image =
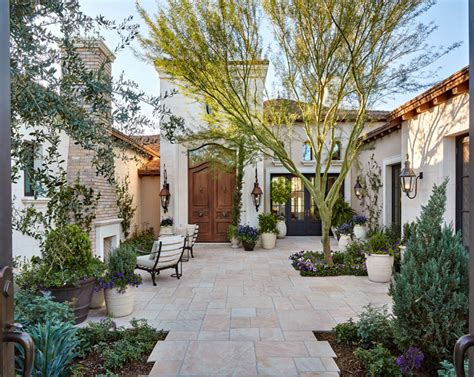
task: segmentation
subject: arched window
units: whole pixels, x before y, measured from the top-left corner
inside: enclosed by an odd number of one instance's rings
[[[302,160],[305,161],[313,161],[313,151],[309,142],[310,141],[306,141],[303,145],[303,149]]]
[[[334,149],[332,157],[332,160],[341,160],[342,156],[342,143],[339,141],[335,141]]]

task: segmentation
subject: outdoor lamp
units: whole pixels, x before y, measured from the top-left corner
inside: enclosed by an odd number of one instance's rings
[[[356,197],[360,200],[362,199],[363,195],[363,189],[360,183],[360,178],[358,175],[356,184],[354,186],[354,192]]]
[[[257,212],[258,212],[260,204],[261,204],[261,200],[263,193],[262,189],[259,186],[257,172],[257,168],[255,168],[255,180],[254,187],[251,193],[252,198]]]
[[[409,159],[409,155],[407,153],[406,157],[405,166],[400,172],[401,186],[402,191],[405,192],[408,198],[411,199],[415,198],[417,194],[417,185],[418,179],[423,179],[423,174],[421,171],[418,176],[417,176],[413,169],[411,168],[411,164]],[[413,194],[411,197],[411,192]]]
[[[162,207],[164,211],[164,213],[167,213],[171,195],[169,189],[169,185],[167,181],[167,172],[165,166],[164,167],[164,180],[163,187],[160,192],[159,194],[161,202]]]

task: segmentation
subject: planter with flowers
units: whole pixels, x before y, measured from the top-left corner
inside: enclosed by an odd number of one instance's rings
[[[369,280],[374,282],[385,283],[390,282],[394,263],[394,256],[398,251],[398,244],[391,245],[386,235],[380,231],[371,236],[367,242],[366,264]]]
[[[347,246],[351,241],[353,231],[353,227],[352,224],[348,223],[342,223],[337,229],[337,233],[339,234],[338,247],[340,251],[345,251],[345,250]]]
[[[244,225],[239,225],[237,228],[237,239],[241,242],[243,246],[245,251],[250,251],[254,250],[257,241],[259,236],[257,229],[248,225],[242,226]]]
[[[136,255],[134,250],[129,246],[125,245],[121,245],[112,251],[109,256],[107,262],[107,272],[104,277],[100,278],[98,284],[100,288],[104,289],[105,295],[105,300],[108,314],[112,317],[121,317],[126,316],[132,313],[134,309],[135,293],[135,287],[138,287],[142,282],[141,276],[134,272],[136,264]]]
[[[366,225],[368,220],[366,216],[362,215],[354,215],[352,218],[352,222],[354,225],[354,230],[353,228],[354,236],[358,239],[363,240],[367,239],[367,225]]]
[[[237,238],[237,228],[236,226],[231,224],[231,225],[228,226],[227,232],[227,236],[229,240],[231,243],[231,247],[235,249],[238,248],[240,243],[238,239]]]
[[[277,222],[276,226],[278,230],[278,238],[285,238],[287,232],[287,228],[285,220],[284,211],[284,207],[291,196],[292,187],[290,180],[284,177],[279,177],[272,180],[271,189],[271,195],[272,203],[278,207],[277,218]]]
[[[160,227],[160,236],[167,235],[174,235],[173,228],[174,223],[172,218],[170,217],[169,217],[161,220]]]
[[[259,222],[259,230],[261,235],[262,243],[262,247],[265,249],[271,249],[275,248],[277,239],[278,232],[277,225],[277,219],[273,214],[269,213],[263,213],[258,216]]]

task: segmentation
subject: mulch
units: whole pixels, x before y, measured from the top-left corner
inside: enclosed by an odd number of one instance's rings
[[[129,363],[125,365],[119,370],[114,372],[119,376],[128,377],[136,377],[142,375],[148,375],[151,371],[154,363],[146,363],[149,355],[145,355],[139,360]],[[103,364],[103,359],[96,352],[92,352],[84,359],[78,360],[78,363],[81,365],[80,374],[81,377],[94,377],[104,371],[102,370]]]
[[[333,349],[337,356],[335,360],[340,370],[340,376],[345,377],[363,377],[367,376],[367,372],[363,368],[360,362],[356,358],[353,353],[358,346],[345,345],[336,343],[336,338],[334,332],[316,332],[315,330],[314,334],[318,341],[328,341]]]

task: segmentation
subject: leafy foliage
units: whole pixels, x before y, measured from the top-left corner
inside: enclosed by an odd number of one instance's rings
[[[380,344],[376,344],[374,348],[370,349],[358,348],[353,354],[361,361],[370,377],[398,377],[402,375],[400,369],[396,363],[396,359],[387,348]]]
[[[441,368],[437,370],[437,376],[442,377],[455,377],[457,376],[454,365],[450,362],[446,360],[445,360],[440,363],[441,367]],[[469,362],[467,358],[464,362],[464,367],[466,377],[468,374],[469,376]]]
[[[419,346],[426,356],[426,365],[433,374],[442,360],[450,358],[456,340],[467,331],[468,307],[468,255],[463,245],[459,234],[455,234],[451,227],[443,226],[443,215],[445,210],[447,180],[440,185],[435,185],[427,205],[423,207],[414,233],[408,241],[404,259],[399,274],[395,274],[390,293],[393,298],[394,328],[396,342],[401,349],[406,349],[411,346]]]
[[[369,348],[377,344],[381,344],[387,347],[393,346],[393,328],[392,321],[393,319],[386,306],[380,307],[376,307],[369,305],[364,308],[365,310],[360,314],[360,318],[357,325],[358,327],[358,335],[361,341],[361,345],[366,348]]]
[[[239,241],[244,242],[251,243],[255,243],[258,239],[259,234],[257,229],[248,225],[239,225],[237,228],[237,237]]]
[[[156,239],[154,232],[154,230],[151,226],[140,231],[137,229],[132,233],[131,237],[126,240],[122,242],[122,244],[130,247],[135,250],[147,251],[151,251],[153,244]]]
[[[122,182],[116,182],[116,196],[118,211],[118,216],[122,219],[121,224],[122,228],[125,238],[129,238],[131,223],[137,209],[134,205],[134,199],[129,190],[130,182],[128,175]]]
[[[382,169],[375,159],[374,154],[372,154],[368,162],[367,170],[360,172],[359,181],[362,187],[362,194],[361,205],[368,218],[368,223],[369,231],[373,232],[379,229],[381,221],[380,221],[382,210],[382,206],[379,199],[381,194],[380,190],[383,186],[381,177]]]
[[[345,223],[349,223],[351,221],[354,214],[354,211],[350,205],[341,197],[336,200],[333,208],[331,224],[332,226],[337,227]]]
[[[332,254],[334,263],[330,265],[324,261],[324,252],[301,251],[290,256],[290,260],[292,260],[292,265],[295,269],[300,271],[301,276],[332,276],[345,275],[366,276],[367,272],[365,264],[365,259],[364,255],[335,252]]]
[[[272,180],[271,187],[271,198],[273,203],[282,205],[286,203],[290,197],[292,189],[291,181],[284,177],[279,177],[276,179]]]
[[[259,225],[259,229],[260,233],[278,233],[277,226],[277,220],[275,216],[271,213],[260,213],[258,217]]]
[[[387,235],[383,232],[376,231],[371,236],[367,241],[367,250],[368,254],[382,254],[395,255],[398,251],[398,247],[399,241],[395,241],[393,245]]]
[[[355,345],[360,342],[360,338],[358,334],[358,328],[357,324],[353,322],[351,317],[348,322],[337,324],[334,328],[337,343],[348,345]]]

